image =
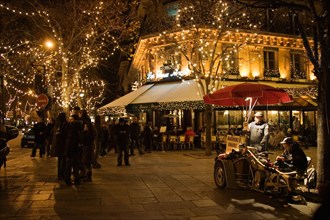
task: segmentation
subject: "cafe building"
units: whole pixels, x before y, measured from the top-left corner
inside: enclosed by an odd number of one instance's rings
[[[185,58],[177,54],[174,48],[164,43],[161,36],[156,35],[140,38],[128,75],[137,80],[132,83],[134,90],[122,97],[100,108],[99,113],[106,115],[118,115],[127,113],[135,115],[143,122],[152,121],[156,127],[170,122],[183,128],[192,127],[196,130],[204,126],[203,112],[205,108],[203,101],[204,92],[203,87],[207,86],[203,78],[197,80],[192,76]],[[261,83],[286,90],[293,98],[292,103],[264,106],[256,106],[254,110],[263,111],[268,121],[272,124],[292,128],[293,124],[293,118],[297,117],[301,126],[307,123],[311,126],[315,126],[317,105],[316,100],[317,88],[315,78],[312,72],[311,64],[305,56],[305,52],[301,39],[290,36],[260,34],[253,45],[245,47],[228,57],[221,65],[222,74],[212,80],[218,81],[217,89],[243,82]],[[212,106],[213,116],[212,127],[216,129],[227,130],[231,127],[242,127],[246,108],[237,106],[224,107],[220,106]],[[220,42],[220,49],[228,50],[233,40],[247,37],[250,33],[238,33]],[[167,33],[174,38],[179,33]],[[173,118],[163,117],[168,114],[173,114]]]
[[[263,111],[266,119],[273,127],[293,128],[295,117],[301,127],[306,125],[315,127],[316,123],[317,105],[316,101],[317,89],[316,78],[313,73],[312,65],[307,58],[302,39],[294,35],[265,32],[230,31],[221,38],[215,38],[217,30],[202,27],[169,31],[141,36],[126,76],[132,83],[132,92],[99,108],[99,113],[110,117],[128,115],[136,115],[143,124],[151,120],[154,126],[160,127],[166,125],[178,127],[184,130],[188,127],[193,127],[194,131],[205,128],[205,119],[203,115],[206,106],[203,101],[203,97],[206,93],[208,87],[210,92],[229,86],[244,82],[260,83],[283,89],[292,96],[292,102],[283,104],[256,106],[253,111]],[[220,106],[212,106],[212,126],[214,134],[218,129],[224,132],[228,131],[231,127],[242,128],[246,112],[246,107],[232,106],[228,107]],[[214,74],[213,70],[197,76],[192,61],[202,63],[207,68],[213,60],[209,57],[200,58],[193,43],[196,38],[196,33],[205,46],[217,40],[216,49],[218,54],[224,55],[222,59],[216,63],[217,68]],[[199,47],[199,51],[206,48]],[[240,47],[236,45],[245,45]]]

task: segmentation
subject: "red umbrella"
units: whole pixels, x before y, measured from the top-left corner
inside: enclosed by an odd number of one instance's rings
[[[218,90],[211,94],[206,95],[203,97],[205,104],[212,104],[222,106],[246,106],[248,110],[246,121],[249,121],[252,110],[255,105],[270,105],[282,103],[287,103],[293,101],[289,95],[285,90],[272,87],[264,84],[256,83],[241,83]]]
[[[285,90],[272,87],[264,84],[256,83],[242,83],[240,84],[232,85],[216,91],[211,94],[206,95],[203,97],[205,104],[213,104],[221,106],[245,106],[249,103],[254,103],[253,106],[257,104],[258,105],[268,105],[291,102],[292,100],[288,93]]]

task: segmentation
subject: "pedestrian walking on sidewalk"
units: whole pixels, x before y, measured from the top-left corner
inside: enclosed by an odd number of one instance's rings
[[[32,149],[31,157],[35,157],[36,155],[37,148],[39,148],[39,156],[42,157],[45,153],[45,132],[46,126],[42,118],[40,117],[39,116],[38,121],[34,126],[33,129],[35,137],[35,143]]]
[[[53,130],[55,123],[55,119],[53,118],[49,118],[49,119],[46,125],[45,132],[45,137],[46,153],[47,157],[51,156],[50,155],[51,145],[52,145],[53,133],[54,133]]]
[[[129,125],[126,124],[126,120],[124,118],[120,118],[118,123],[115,129],[116,135],[117,155],[117,166],[121,166],[122,165],[122,161],[123,153],[124,151],[124,161],[126,166],[128,166],[130,165],[129,160],[128,143],[129,141],[130,129]]]
[[[89,116],[86,110],[82,110],[82,114],[80,118],[81,119],[83,124],[82,139],[82,155],[81,160],[82,164],[81,175],[84,180],[88,182],[92,181],[92,166],[94,158],[94,147],[95,131],[93,125]]]
[[[104,137],[104,133],[102,127],[101,117],[100,115],[96,115],[95,119],[94,128],[95,135],[94,144],[95,147],[94,152],[93,165],[92,163],[93,168],[99,168],[102,166],[98,163],[98,159],[100,155],[101,150]]]
[[[152,122],[149,121],[144,128],[143,134],[144,132],[144,138],[145,152],[150,153],[151,153],[151,149],[153,140],[153,133]]]
[[[65,177],[65,181],[67,185],[71,185],[71,174],[73,171],[74,179],[74,183],[76,186],[81,184],[81,180],[79,170],[81,164],[81,160],[82,142],[81,143],[82,135],[82,129],[83,127],[82,122],[77,115],[71,115],[69,121],[68,134],[67,132],[65,147],[65,153],[64,153],[66,160]]]
[[[108,130],[109,136],[109,147],[108,152],[110,152],[113,147],[115,152],[116,153],[117,153],[117,149],[116,142],[117,144],[116,136],[116,132],[115,130],[117,126],[116,120],[114,118],[111,123],[110,122]]]
[[[68,127],[69,125],[66,117],[66,113],[62,112],[58,116],[56,120],[54,128],[52,144],[51,149],[51,156],[53,157],[57,157],[58,176],[58,180],[64,180],[65,174],[65,166],[66,162],[64,154],[65,154],[65,142],[67,137]]]
[[[143,154],[141,147],[140,142],[141,129],[137,119],[137,117],[133,117],[133,120],[131,124],[130,125],[130,136],[131,140],[130,151],[130,155],[132,156],[136,155],[134,153],[134,148],[136,147],[140,155]]]

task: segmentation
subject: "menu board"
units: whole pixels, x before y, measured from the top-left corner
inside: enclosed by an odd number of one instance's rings
[[[161,126],[160,129],[159,133],[160,132],[161,133],[165,133],[166,131],[166,126]]]
[[[226,146],[226,153],[230,153],[233,151],[231,150],[239,151],[239,147],[241,142],[241,137],[239,136],[227,135]]]

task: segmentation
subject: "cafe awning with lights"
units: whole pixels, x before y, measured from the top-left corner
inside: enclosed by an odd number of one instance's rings
[[[114,115],[123,113],[132,108],[136,110],[147,109],[169,110],[182,109],[202,109],[206,106],[203,102],[203,93],[200,89],[197,82],[193,80],[178,80],[180,81],[160,82],[155,82],[151,84],[147,84],[109,103],[98,109],[99,114],[106,115]],[[314,97],[312,96],[304,94],[312,89],[311,85],[297,84],[295,85],[283,83],[274,83],[267,83],[275,88],[282,88],[286,90],[291,94],[293,94],[294,101],[290,103],[278,105],[266,106],[269,109],[304,109],[309,110],[316,109],[317,104]],[[224,81],[221,85],[227,86],[239,83],[238,81]],[[227,108],[218,106],[217,108]],[[300,91],[299,94],[295,92]]]
[[[155,84],[147,91],[130,103],[133,104],[157,103],[168,102],[199,101],[203,101],[202,96],[198,88],[198,83],[193,80],[189,80],[185,81],[182,81],[169,83],[165,83]]]
[[[147,84],[149,85],[145,85],[136,90],[129,93],[103,106],[98,109],[99,112],[102,113],[109,112],[107,113],[113,112],[114,114],[123,112],[125,111],[125,107],[142,94],[153,86],[153,84]]]
[[[203,98],[202,94],[199,90],[198,83],[193,80],[183,80],[179,81],[171,82],[149,84],[145,85],[134,91],[104,106],[98,109],[99,113],[103,114],[104,113],[108,114],[117,111],[119,114],[123,109],[129,105],[135,105],[147,107],[154,106],[159,106],[164,103],[187,102],[185,103],[194,102],[202,102]]]

